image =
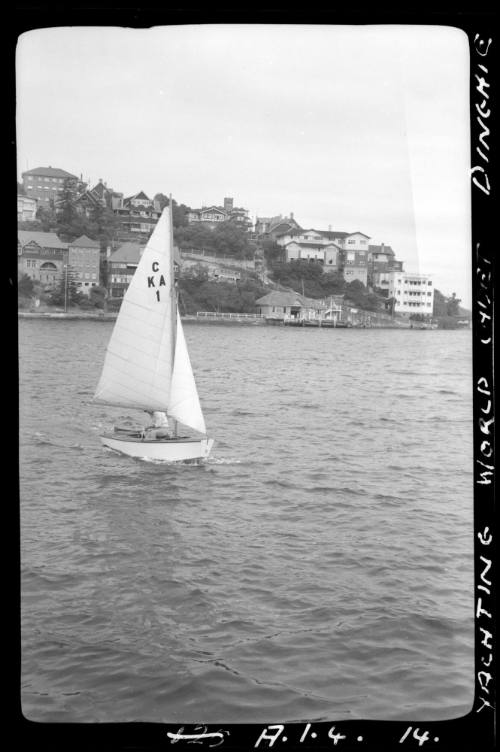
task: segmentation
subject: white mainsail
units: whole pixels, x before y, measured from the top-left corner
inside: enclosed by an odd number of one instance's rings
[[[108,347],[100,380],[94,398],[96,402],[148,411],[163,411],[195,430],[205,433],[205,426],[178,312],[174,284],[172,222],[170,208],[165,208],[143,253],[122,303]]]

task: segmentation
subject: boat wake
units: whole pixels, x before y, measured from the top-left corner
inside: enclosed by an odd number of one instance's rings
[[[169,466],[173,465],[178,466],[188,465],[193,466],[201,466],[206,464],[207,460],[204,458],[189,459],[177,460],[169,460],[152,458],[146,456],[142,457],[134,457],[139,461],[157,465],[164,465]]]
[[[223,458],[209,457],[205,462],[206,464],[213,465],[234,465],[243,464],[242,460],[230,458]]]

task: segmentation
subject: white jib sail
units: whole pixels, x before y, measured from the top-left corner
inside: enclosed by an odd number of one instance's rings
[[[195,430],[205,434],[206,429],[193,373],[182,327],[180,316],[177,314],[177,330],[175,354],[168,411],[168,415],[185,425]]]
[[[145,249],[123,300],[107,350],[102,374],[94,398],[97,402],[149,411],[161,410],[167,412],[172,378],[176,328],[176,306],[173,273],[173,249],[170,212],[165,208]]]

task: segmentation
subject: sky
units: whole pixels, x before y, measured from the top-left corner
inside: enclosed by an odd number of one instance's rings
[[[293,216],[303,228],[366,233],[373,243],[390,245],[406,271],[432,274],[435,286],[447,295],[455,291],[467,308],[471,306],[470,142],[469,113],[469,47],[465,32],[451,27],[380,25],[213,25],[208,24],[136,29],[113,27],[65,27],[30,31],[19,37],[16,57],[18,180],[24,170],[42,166],[58,167],[96,183],[100,178],[127,197],[143,189],[151,198],[160,191],[193,208],[223,203],[224,197],[233,197],[235,205],[249,209],[251,216]]]

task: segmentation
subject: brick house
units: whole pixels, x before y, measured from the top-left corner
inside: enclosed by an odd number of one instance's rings
[[[61,241],[55,233],[36,231],[19,231],[18,232],[18,272],[21,276],[27,274],[33,281],[37,281],[48,287],[54,286],[60,278],[68,261],[68,244]]]
[[[143,244],[128,241],[124,243],[113,253],[108,256],[107,263],[108,293],[110,298],[115,298],[122,299],[138,266],[139,261],[146,246]],[[177,247],[174,247],[174,270],[180,268],[181,260]]]
[[[89,238],[84,235],[68,244],[68,264],[78,291],[83,293],[89,295],[91,288],[99,285],[100,277],[100,243]]]
[[[49,167],[35,168],[22,173],[23,186],[28,197],[38,199],[40,206],[49,206],[51,201],[56,201],[64,186],[65,180],[70,179],[74,181],[77,186],[79,182],[78,177],[62,169]]]

